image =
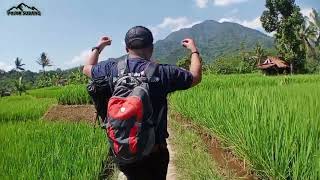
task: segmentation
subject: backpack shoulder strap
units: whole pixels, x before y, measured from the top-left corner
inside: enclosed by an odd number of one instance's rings
[[[122,76],[128,73],[127,62],[128,64],[128,56],[126,56],[117,63],[118,77]]]

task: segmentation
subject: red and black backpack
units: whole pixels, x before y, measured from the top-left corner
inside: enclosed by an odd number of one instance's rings
[[[96,108],[98,116],[101,118],[100,124],[106,131],[108,139],[116,161],[120,163],[128,164],[137,161],[150,154],[155,143],[155,132],[158,122],[154,122],[153,118],[153,111],[149,89],[149,84],[160,80],[156,77],[154,77],[154,73],[157,67],[157,63],[149,62],[141,73],[132,73],[128,72],[127,59],[118,62],[117,66],[118,76],[113,78],[108,78],[106,77],[92,80],[92,81],[88,86],[88,91],[92,98]]]

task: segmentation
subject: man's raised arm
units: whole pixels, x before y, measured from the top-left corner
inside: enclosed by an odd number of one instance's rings
[[[99,42],[98,45],[99,46],[94,47],[93,50],[89,56],[89,57],[86,61],[83,69],[83,73],[89,77],[91,77],[91,73],[92,67],[98,63],[99,54],[100,54],[103,49],[107,46],[111,45],[112,40],[108,37],[102,37]]]
[[[182,45],[186,48],[190,50],[192,54],[191,55],[191,60],[190,71],[193,77],[192,87],[193,86],[195,86],[201,82],[202,78],[202,65],[200,55],[198,51],[194,41],[192,40],[194,39],[185,39],[182,41]]]

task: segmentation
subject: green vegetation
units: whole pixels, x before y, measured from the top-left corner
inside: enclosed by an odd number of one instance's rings
[[[55,104],[57,101],[54,99],[45,98],[39,99],[29,96],[12,96],[10,97],[5,97],[0,99],[0,122],[13,121],[25,121],[31,119],[37,119],[41,117],[43,115],[50,105]]]
[[[178,60],[176,64],[177,66],[185,69],[189,69],[191,62],[191,58],[186,56],[186,57],[181,58],[183,59]]]
[[[194,121],[200,125],[207,127],[216,135],[225,141],[226,144],[234,150],[235,154],[249,162],[251,166],[262,178],[281,179],[320,179],[320,147],[318,142],[320,141],[320,116],[319,111],[320,105],[318,101],[320,94],[319,76],[303,76],[281,77],[274,78],[250,75],[238,76],[210,76],[205,76],[201,85],[189,91],[175,93],[171,97],[171,101],[175,110]]]
[[[0,124],[0,140],[1,144],[0,153],[0,179],[97,179],[101,170],[101,163],[106,159],[107,151],[107,144],[105,140],[105,136],[102,131],[93,131],[93,127],[87,124],[59,123],[36,121],[29,121],[25,122]]]
[[[178,179],[185,180],[221,179],[222,179],[218,172],[218,169],[214,162],[206,150],[205,144],[203,142],[201,138],[192,131],[186,129],[182,127],[180,123],[174,120],[173,114],[171,114],[169,123],[172,131],[171,136],[171,143],[174,144],[174,149],[175,153],[174,158],[174,164],[176,167]]]
[[[213,64],[209,65],[206,69],[206,73],[213,74],[234,74],[249,73],[253,72],[253,71],[255,67],[256,66],[252,65],[255,61],[254,59],[249,59],[248,57],[247,62],[238,55],[227,55],[229,56],[224,56],[217,58],[217,59]]]
[[[303,17],[300,11],[301,11],[300,7],[296,5],[294,0],[280,0],[276,1],[270,0],[266,0],[266,10],[262,14],[261,19],[262,25],[266,31],[270,33],[275,32],[276,45],[279,55],[283,57],[286,61],[290,63],[291,72],[319,72],[320,62],[319,46],[320,44],[320,19],[317,11],[314,8],[310,16],[312,17]]]
[[[59,87],[55,86],[54,87],[50,87],[37,89],[29,90],[28,93],[29,95],[39,98],[55,98],[57,99],[62,92],[63,91],[63,87]]]
[[[72,105],[87,104],[91,104],[91,98],[88,94],[87,90],[86,89],[86,85],[67,85],[69,86],[59,87],[50,87],[37,89],[28,91],[28,94],[38,98],[53,98],[57,99],[58,103],[64,105]]]
[[[20,71],[24,71],[25,69],[23,67],[25,64],[22,63],[22,59],[18,57],[17,57],[15,61],[15,70]]]
[[[43,74],[45,75],[45,68],[48,67],[52,66],[52,63],[48,56],[45,52],[42,52],[39,59],[37,60],[39,61],[35,61],[42,67]]]
[[[306,62],[306,69],[311,73],[320,72],[320,16],[318,12],[314,9],[312,9],[312,13],[310,15],[310,19],[305,17],[305,22],[302,26],[299,33],[300,37],[303,41],[306,48],[307,57]]]
[[[39,88],[49,87],[56,86],[62,86],[74,84],[85,84],[89,82],[89,78],[85,76],[82,72],[82,67],[77,67],[75,68],[63,71],[59,69],[52,71],[46,71],[45,74],[41,73],[35,73],[28,70],[24,71],[16,68],[8,72],[3,72],[5,71],[0,70],[0,88],[12,93],[17,92],[16,83],[22,75],[23,79],[21,82],[24,87],[28,90]]]
[[[85,85],[70,85],[64,87],[58,97],[58,100],[59,104],[68,105],[86,104],[90,104],[91,102],[91,98],[88,93],[86,89]]]
[[[22,93],[26,93],[26,88],[25,84],[23,84],[22,80],[22,76],[16,81],[15,82],[15,89],[17,93],[18,93],[21,97]]]
[[[305,63],[305,47],[302,46],[303,42],[301,38],[298,35],[302,24],[304,24],[304,18],[300,12],[300,8],[296,5],[294,0],[280,0],[276,1],[270,0],[266,0],[266,6],[267,10],[262,13],[261,19],[262,25],[267,32],[276,32],[275,36],[276,40],[276,46],[279,53],[283,58],[289,62],[291,67],[291,71],[299,72],[303,71]]]
[[[257,66],[265,60],[269,56],[276,56],[277,52],[273,49],[264,49],[260,43],[256,43],[255,48],[250,50],[245,42],[240,42],[240,49],[234,52],[224,55],[217,57],[212,63],[208,64],[202,61],[203,67],[203,71],[207,74],[241,74],[258,72]],[[190,63],[191,63],[190,56],[186,56],[180,59],[179,59],[176,65],[185,69],[189,69]]]
[[[263,76],[259,74],[248,74],[244,75],[223,75],[225,76],[217,75],[208,75],[203,77],[203,81],[201,83],[201,87],[208,91],[212,90],[213,91],[217,89],[227,89],[243,87],[243,88],[248,87],[246,88],[255,87],[269,87],[286,85],[293,84],[302,84],[300,85],[311,83],[320,83],[320,75],[306,75],[284,76],[279,76],[273,77],[267,76]]]
[[[93,126],[84,123],[50,122],[39,120],[50,106],[57,103],[57,98],[64,93],[73,93],[82,88],[84,89],[84,85],[46,88],[29,91],[30,95],[5,97],[0,99],[0,139],[1,143],[0,154],[0,179],[98,179],[98,177],[110,177],[113,167],[109,159],[107,159],[107,153],[108,145],[107,145],[104,132],[100,130],[94,130]],[[110,170],[107,172],[102,170],[106,168]]]

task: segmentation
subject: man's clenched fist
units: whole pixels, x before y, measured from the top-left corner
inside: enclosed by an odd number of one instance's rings
[[[182,41],[182,45],[186,48],[192,51],[193,52],[197,51],[197,48],[195,43],[193,39],[187,38],[188,39],[185,39]]]
[[[101,38],[98,44],[98,48],[99,46],[100,50],[103,50],[106,46],[110,46],[112,41],[111,38],[110,38],[106,36],[105,36]]]

